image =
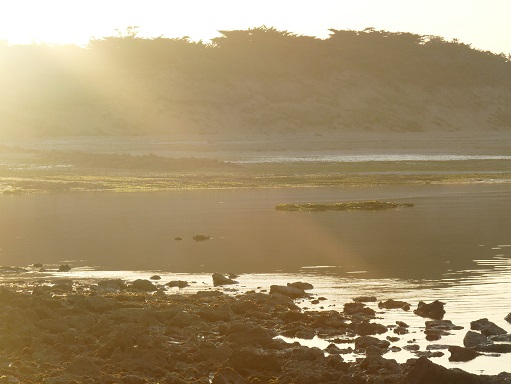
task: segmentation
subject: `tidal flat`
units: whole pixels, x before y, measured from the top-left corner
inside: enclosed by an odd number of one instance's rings
[[[259,308],[271,317],[246,317],[251,329],[259,325],[272,336],[283,336],[266,352],[243,351],[247,358],[280,365],[281,371],[245,370],[225,355],[222,364],[194,355],[204,348],[234,354],[242,345],[224,347],[224,328],[235,326],[224,319],[215,324],[203,319],[199,329],[192,320],[162,335],[153,334],[155,329],[175,327],[159,316],[140,327],[141,339],[120,328],[115,340],[136,340],[135,350],[114,344],[110,355],[100,347],[102,337],[86,338],[75,325],[64,324],[66,332],[39,328],[48,322],[37,314],[28,332],[39,332],[31,353],[32,336],[23,338],[23,349],[4,349],[10,367],[4,367],[3,376],[18,379],[14,367],[29,373],[21,382],[58,382],[62,380],[105,382],[192,382],[230,375],[240,380],[271,382],[279,379],[303,382],[342,382],[359,376],[372,381],[393,377],[397,383],[406,379],[419,360],[406,361],[395,348],[381,358],[363,352],[340,358],[326,356],[315,325],[297,319],[345,316],[344,305],[360,295],[407,301],[415,308],[420,300],[446,302],[447,318],[462,327],[427,349],[424,319],[399,309],[380,310],[373,302],[366,305],[384,319],[365,319],[386,326],[385,340],[397,320],[411,324],[413,336],[392,343],[403,351],[406,344],[417,344],[433,365],[421,358],[418,366],[447,374],[442,367],[458,367],[480,375],[506,371],[511,353],[484,353],[469,363],[448,362],[448,346],[460,347],[472,321],[487,317],[509,334],[509,324],[503,319],[509,312],[510,253],[511,160],[499,150],[490,156],[460,160],[406,159],[390,161],[381,156],[369,161],[322,161],[293,161],[238,161],[234,158],[192,157],[174,158],[150,152],[99,153],[73,148],[9,147],[2,148],[0,165],[1,207],[0,265],[24,267],[40,264],[47,271],[32,270],[2,275],[10,316],[40,300],[67,318],[84,315],[83,323],[99,328],[105,314],[90,313],[89,307],[75,308],[73,303],[107,299],[112,311],[135,307],[140,313],[170,307],[197,317],[199,308],[236,307],[252,290],[264,301],[271,300],[270,285],[305,280],[314,284],[313,297],[297,299],[285,307],[289,322],[279,318],[285,309]],[[184,343],[190,329],[199,339],[181,356],[163,350],[166,372],[121,366],[154,341],[162,344]],[[175,278],[191,283],[178,292],[160,289],[147,293],[126,290],[104,292],[94,286],[101,280],[121,279],[129,284],[138,279],[149,279],[154,275],[162,276],[162,283]],[[397,202],[394,209],[300,212],[275,210],[277,204],[331,204],[372,200]],[[218,288],[223,296],[197,299],[199,291],[211,292],[208,276],[215,272],[239,274],[240,287]],[[508,382],[509,376],[463,376],[475,382]],[[53,353],[78,360],[63,360],[63,364],[34,360]],[[64,343],[72,336],[85,343],[83,350],[70,350]],[[3,319],[11,348],[17,345],[7,318]],[[315,330],[312,339],[297,337],[295,331]],[[295,367],[307,360],[307,373]],[[393,369],[377,377],[374,370]],[[69,270],[57,272],[60,265],[69,265]],[[417,358],[408,351],[402,356]],[[284,341],[301,345],[285,346]],[[169,355],[177,360],[170,365]],[[326,378],[319,371],[329,372]]]

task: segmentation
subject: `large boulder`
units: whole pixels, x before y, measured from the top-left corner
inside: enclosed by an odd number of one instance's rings
[[[178,287],[179,289],[187,287],[189,285],[187,281],[179,280],[174,280],[167,283],[166,286],[171,287]]]
[[[451,354],[449,358],[449,361],[458,362],[464,362],[472,360],[481,354],[473,350],[473,349],[456,346],[449,346],[448,350]]]
[[[363,336],[370,335],[386,333],[388,330],[388,328],[381,324],[375,323],[371,323],[367,321],[364,321],[359,323],[355,324],[354,330],[356,334]]]
[[[425,322],[426,328],[424,332],[426,335],[426,339],[430,341],[439,340],[442,336],[446,336],[450,335],[450,330],[458,330],[463,329],[463,327],[454,325],[450,320],[434,320]]]
[[[417,316],[426,317],[438,320],[442,319],[445,313],[444,307],[445,303],[436,300],[431,303],[427,303],[420,301],[417,308],[414,312]]]
[[[379,348],[384,349],[390,346],[390,342],[386,340],[382,340],[371,336],[362,336],[356,339],[355,340],[355,348],[358,349],[365,349],[370,346],[375,346]]]
[[[157,290],[157,288],[153,283],[148,280],[142,279],[137,279],[131,284],[130,288],[148,292]]]
[[[482,384],[486,382],[483,377],[473,374],[468,373],[459,369],[449,369],[436,364],[430,361],[425,357],[420,357],[415,363],[413,367],[399,384],[478,384]]]
[[[234,280],[233,280],[219,273],[213,273],[212,277],[213,281],[213,285],[216,286],[229,285],[236,284],[239,282]]]
[[[292,283],[287,283],[287,287],[288,286],[304,290],[310,290],[314,288],[312,284],[304,282],[294,282]]]
[[[372,318],[375,316],[375,312],[372,308],[366,307],[364,303],[359,302],[355,302],[351,303],[352,302],[344,304],[343,310],[344,314],[349,315],[361,315],[367,317]]]
[[[498,326],[494,323],[485,318],[470,322],[471,328],[473,330],[479,330],[483,335],[488,336],[506,334],[507,332],[502,328]]]
[[[278,293],[279,294],[286,296],[290,298],[299,298],[306,297],[307,293],[302,289],[290,286],[272,285],[270,287],[270,294]]]
[[[379,308],[392,309],[402,309],[406,311],[410,310],[411,307],[409,303],[402,301],[390,299],[389,299],[384,302],[379,302],[378,305]]]
[[[472,331],[468,331],[463,340],[463,343],[466,348],[474,348],[482,344],[488,343],[487,342],[487,337],[477,332]]]
[[[221,327],[219,329],[220,334],[225,335],[229,341],[240,346],[249,346],[249,345],[265,347],[272,344],[275,334],[260,325],[256,325],[243,323],[234,323],[234,324]]]

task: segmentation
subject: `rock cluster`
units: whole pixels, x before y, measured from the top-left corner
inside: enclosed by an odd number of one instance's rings
[[[391,329],[375,321],[375,311],[360,302],[347,303],[342,311],[301,311],[294,301],[308,286],[304,283],[272,287],[269,293],[250,291],[234,296],[215,290],[200,291],[195,294],[180,294],[173,290],[165,292],[163,287],[148,280],[135,281],[129,284],[117,279],[87,284],[61,280],[52,284],[14,285],[0,288],[0,382],[21,383],[77,383],[122,384],[167,383],[172,384],[195,383],[253,383],[347,383],[511,383],[511,373],[492,376],[473,375],[459,370],[450,370],[435,364],[423,357],[400,364],[385,356],[398,336],[389,336],[386,340],[375,336]],[[448,347],[453,361],[464,361],[483,352],[472,347],[491,342],[490,337],[505,337],[506,334],[486,336],[478,332],[468,331],[478,335],[478,339],[466,337],[466,347]],[[285,342],[279,335],[303,338],[319,337],[333,340],[325,350]],[[447,331],[457,328],[451,322],[444,320],[426,323],[426,328]],[[354,362],[344,362],[343,353],[355,353],[360,357]],[[481,330],[494,328],[486,322],[477,322]],[[353,343],[355,349],[338,347],[345,342]],[[397,326],[407,330],[408,325],[399,321]],[[433,355],[441,352],[427,350]]]

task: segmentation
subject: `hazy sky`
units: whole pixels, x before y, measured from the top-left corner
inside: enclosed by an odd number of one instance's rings
[[[328,37],[328,28],[361,30],[367,27],[392,31],[412,32],[417,34],[442,36],[448,39],[456,38],[475,47],[496,52],[511,53],[511,0],[319,0],[179,0],[0,0],[0,39],[15,43],[40,42],[86,44],[91,37],[98,38],[114,34],[116,29],[124,30],[128,25],[140,26],[140,36],[156,37],[162,35],[166,37],[182,37],[187,35],[196,40],[207,40],[218,35],[217,30],[244,29],[264,25],[301,34]]]

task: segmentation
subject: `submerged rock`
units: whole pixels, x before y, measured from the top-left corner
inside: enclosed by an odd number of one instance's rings
[[[198,234],[193,236],[192,239],[199,242],[202,241],[206,241],[211,239],[211,237],[210,236]]]
[[[359,296],[352,299],[352,300],[356,302],[362,302],[360,303],[367,302],[376,302],[377,300],[378,299],[374,296]]]

